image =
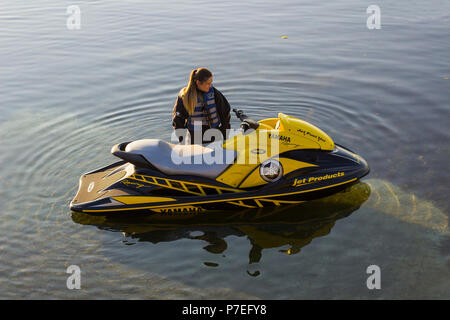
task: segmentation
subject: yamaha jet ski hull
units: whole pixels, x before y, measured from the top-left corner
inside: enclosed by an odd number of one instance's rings
[[[69,207],[74,211],[93,214],[105,214],[142,212],[165,216],[186,215],[214,210],[234,210],[299,203],[326,196],[344,189],[369,173],[369,166],[365,160],[353,152],[337,144],[324,132],[308,122],[279,113],[278,118],[263,119],[257,122],[244,115],[242,111],[233,110],[241,121],[241,132],[231,138],[205,146],[197,145],[176,145],[157,139],[147,139],[122,143],[113,147],[111,153],[123,160],[85,174],[80,179],[78,192]]]
[[[369,166],[365,160],[348,149],[333,143],[331,150],[304,148],[290,148],[274,157],[255,165],[253,169],[245,170],[247,166],[241,166],[242,173],[238,183],[231,168],[237,164],[224,165],[224,172],[213,172],[194,170],[177,172],[176,165],[172,168],[163,167],[166,162],[153,161],[146,158],[144,153],[127,151],[128,142],[113,147],[112,153],[124,160],[85,174],[80,178],[79,189],[70,206],[71,210],[90,214],[139,213],[148,213],[162,216],[189,215],[214,210],[235,210],[298,203],[326,196],[344,189],[355,183],[369,172]],[[276,181],[262,181],[262,166],[273,159],[285,171]]]

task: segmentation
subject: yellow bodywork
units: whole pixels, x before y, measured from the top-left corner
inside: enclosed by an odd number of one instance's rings
[[[298,169],[315,165],[278,156],[287,151],[302,149],[308,149],[333,150],[335,146],[333,141],[325,132],[313,125],[300,119],[279,113],[277,118],[271,118],[258,121],[259,125],[258,129],[246,134],[241,133],[226,140],[223,144],[223,148],[236,151],[237,155],[234,165],[232,165],[215,179],[218,181],[236,188],[246,188],[265,184],[266,182],[260,177],[258,168],[261,163],[270,158],[274,158],[281,162],[285,174]]]

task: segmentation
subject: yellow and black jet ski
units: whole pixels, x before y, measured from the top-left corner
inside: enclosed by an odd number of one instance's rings
[[[233,109],[237,116],[241,121],[241,132],[223,141],[214,142],[207,145],[190,145],[172,144],[159,139],[146,139],[121,143],[114,146],[110,152],[122,160],[108,166],[86,173],[80,178],[78,192],[70,204],[71,210],[91,214],[136,213],[146,213],[165,216],[186,215],[214,210],[243,209],[299,203],[329,195],[344,189],[369,173],[369,166],[363,158],[351,151],[337,144],[324,132],[312,124],[297,118],[280,113],[277,118],[264,119],[257,122],[249,118],[240,110]]]

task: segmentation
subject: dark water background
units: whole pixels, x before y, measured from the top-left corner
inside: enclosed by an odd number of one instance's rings
[[[448,1],[272,1],[9,1],[0,3],[0,298],[132,298],[183,299],[187,298],[350,299],[385,299],[450,298],[449,174],[450,64],[450,5]],[[264,211],[232,214],[176,225],[155,225],[144,219],[102,219],[73,214],[68,208],[82,173],[115,161],[109,150],[115,143],[143,138],[171,138],[171,110],[179,89],[186,85],[190,70],[204,65],[214,72],[214,85],[223,92],[233,107],[240,107],[255,119],[277,116],[278,111],[301,118],[319,126],[335,140],[362,155],[371,165],[371,174],[350,191],[304,206],[284,208],[282,212]],[[65,269],[72,264],[82,269],[82,290],[67,290]],[[373,263],[381,267],[382,290],[368,290],[366,268]],[[373,3],[381,7],[381,30],[368,30],[366,8]],[[81,30],[68,30],[66,8],[77,4],[81,10]],[[235,129],[239,120],[233,119]]]

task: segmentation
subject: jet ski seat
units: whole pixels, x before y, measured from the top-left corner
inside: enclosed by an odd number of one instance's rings
[[[214,179],[222,173],[230,164],[234,163],[237,153],[232,150],[227,150],[222,148],[223,141],[218,141],[210,144],[206,147],[199,145],[184,145],[172,144],[160,139],[144,139],[128,143],[125,148],[125,153],[139,155],[145,158],[149,163],[162,172],[168,175],[191,175],[204,177]]]

